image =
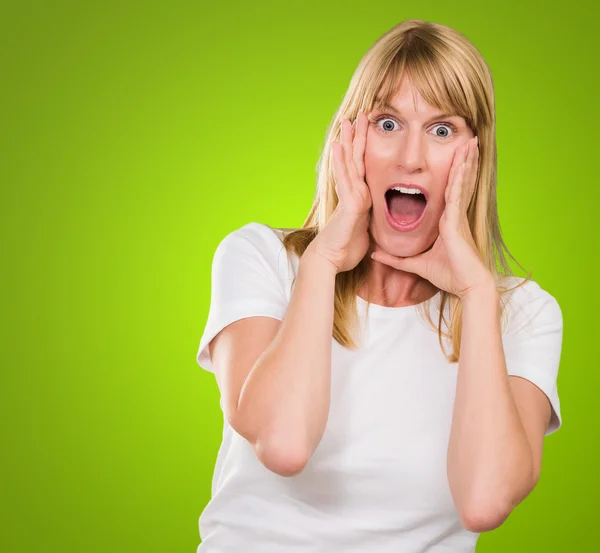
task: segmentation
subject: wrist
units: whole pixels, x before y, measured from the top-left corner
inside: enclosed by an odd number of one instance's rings
[[[324,256],[309,246],[301,257],[300,262],[300,267],[312,267],[308,270],[311,272],[315,271],[324,272],[334,277],[336,276],[339,271],[335,265]]]
[[[494,281],[491,279],[484,282],[478,286],[473,288],[463,296],[460,299],[464,304],[475,303],[492,299],[499,299],[499,295]]]

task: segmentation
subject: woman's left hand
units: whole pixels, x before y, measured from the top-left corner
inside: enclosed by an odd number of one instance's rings
[[[454,158],[445,192],[445,209],[439,223],[439,235],[432,247],[423,253],[414,256],[403,258],[380,251],[373,254],[373,259],[400,270],[415,273],[429,281],[435,286],[457,296],[462,300],[469,293],[478,288],[488,286],[494,282],[493,276],[483,262],[478,252],[468,224],[467,209],[474,193],[477,178],[479,157],[478,140],[476,136],[458,149]]]

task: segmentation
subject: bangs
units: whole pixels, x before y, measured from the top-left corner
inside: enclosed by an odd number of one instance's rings
[[[477,105],[473,91],[469,89],[468,80],[465,75],[459,73],[458,65],[448,63],[449,57],[444,55],[441,51],[433,50],[430,45],[413,36],[410,45],[399,49],[396,55],[392,60],[383,77],[374,99],[373,109],[380,109],[386,105],[393,105],[393,98],[397,93],[400,82],[405,76],[409,78],[413,86],[427,103],[445,113],[454,114],[463,118],[469,127],[476,128],[477,120]],[[413,96],[413,103],[416,111],[416,96]]]

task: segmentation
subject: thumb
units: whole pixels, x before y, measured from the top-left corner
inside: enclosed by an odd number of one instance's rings
[[[414,273],[423,276],[423,263],[424,261],[422,257],[423,254],[419,254],[415,256],[403,257],[394,256],[385,252],[377,252],[372,253],[371,257],[375,260],[399,270]]]
[[[398,258],[398,266],[397,268],[403,271],[418,274],[423,277],[422,272],[423,261],[420,254],[416,256],[406,257],[402,257]]]

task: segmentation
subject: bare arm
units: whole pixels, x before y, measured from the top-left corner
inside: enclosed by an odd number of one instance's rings
[[[344,119],[341,130],[342,144],[334,142],[332,146],[339,203],[324,227],[310,244],[301,259],[295,287],[281,324],[262,317],[238,321],[222,331],[215,345],[215,361],[219,366],[222,393],[225,399],[228,419],[237,432],[252,445],[258,458],[267,468],[281,475],[292,475],[300,472],[317,447],[324,433],[329,413],[331,386],[331,354],[334,313],[335,282],[337,273],[353,269],[366,254],[369,244],[368,230],[372,200],[364,178],[364,153],[368,120],[363,113],[357,120],[356,140],[352,136],[352,124]]]
[[[309,248],[300,260],[298,275],[284,319],[280,321],[269,317],[251,317],[239,320],[227,326],[214,338],[209,347],[224,405],[224,413],[232,427],[251,444],[259,460],[273,472],[286,476],[300,472],[322,438],[329,413],[331,370],[331,348],[334,306],[335,266]]]
[[[501,525],[511,512],[531,491],[534,485],[534,466],[531,447],[512,392],[503,349],[499,310],[500,299],[493,282],[486,290],[477,290],[463,300],[463,329],[454,412],[448,450],[447,469],[450,488],[464,527],[474,532],[489,531]]]
[[[307,250],[300,261],[297,279],[285,317],[274,339],[254,365],[242,387],[238,403],[236,420],[240,433],[254,445],[258,456],[265,465],[286,465],[276,472],[298,472],[314,452],[323,435],[329,412],[331,375],[331,349],[334,307],[334,290],[336,270],[329,262]]]

